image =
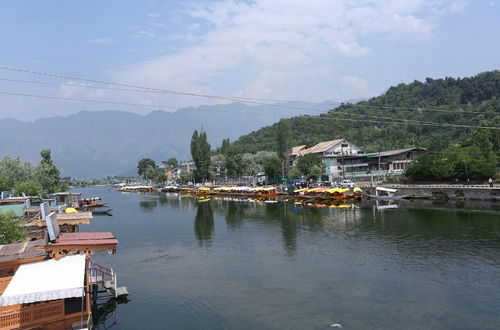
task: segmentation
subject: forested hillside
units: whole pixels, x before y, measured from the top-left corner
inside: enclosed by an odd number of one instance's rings
[[[500,153],[500,130],[454,127],[449,125],[500,127],[500,70],[482,73],[470,78],[456,78],[433,79],[427,78],[425,82],[415,81],[409,84],[402,84],[389,88],[385,94],[356,104],[343,104],[327,113],[316,116],[298,116],[290,119],[293,132],[294,145],[306,144],[311,145],[321,141],[344,138],[357,144],[370,152],[414,146],[422,147],[438,151],[453,145],[460,145],[472,143],[489,148],[495,153]],[[240,137],[234,144],[240,145],[245,152],[256,152],[262,150],[276,150],[276,123]]]

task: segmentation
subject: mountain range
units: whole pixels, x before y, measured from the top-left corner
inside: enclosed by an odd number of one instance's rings
[[[192,134],[195,129],[206,131],[209,141],[213,149],[221,144],[222,139],[228,138],[232,140],[263,127],[277,122],[281,116],[289,117],[293,115],[311,113],[308,109],[315,111],[326,111],[337,106],[338,102],[329,101],[321,103],[281,103],[277,106],[261,105],[250,105],[239,103],[181,109],[174,112],[154,111],[146,115],[141,115],[123,111],[84,111],[64,117],[55,117],[38,119],[32,122],[25,122],[10,118],[0,119],[0,157],[6,156],[17,157],[37,163],[40,158],[40,150],[50,149],[55,163],[61,171],[61,175],[80,178],[97,177],[112,175],[135,175],[138,160],[147,156],[159,162],[174,156],[182,161],[190,159],[190,142]],[[268,115],[234,113],[236,112],[260,112]],[[302,109],[291,109],[280,106],[291,106]]]

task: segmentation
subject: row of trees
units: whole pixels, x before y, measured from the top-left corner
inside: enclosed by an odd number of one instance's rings
[[[421,156],[415,161],[410,164],[405,173],[406,177],[413,181],[452,181],[456,180],[465,181],[471,180],[476,181],[480,180],[483,181],[495,177],[497,169],[497,158],[494,153],[486,153],[477,146],[470,146],[465,148],[457,147],[451,147],[439,153],[433,153]]]
[[[41,153],[41,160],[37,165],[33,165],[29,162],[23,162],[19,157],[13,158],[7,156],[0,160],[0,191],[15,191],[19,193],[23,192],[30,196],[44,195],[67,189],[67,185],[60,179],[60,172],[53,162],[51,156],[51,150],[43,150]]]
[[[45,195],[67,189],[66,183],[60,179],[60,172],[53,162],[51,156],[50,150],[43,150],[41,153],[41,160],[36,166],[28,162],[23,162],[19,157],[13,158],[6,156],[0,160],[0,191],[13,191],[19,194],[24,193],[31,196]],[[22,240],[27,236],[27,232],[21,219],[15,216],[14,212],[0,212],[0,244],[8,244]]]

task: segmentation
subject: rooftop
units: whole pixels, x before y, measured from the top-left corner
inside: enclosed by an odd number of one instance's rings
[[[397,155],[408,152],[413,151],[426,151],[426,149],[425,148],[421,148],[411,147],[413,148],[399,149],[386,151],[374,153],[369,153],[365,154],[365,156],[370,157],[384,157]]]
[[[337,140],[333,140],[321,142],[308,149],[304,151],[304,154],[317,153],[322,153],[330,149],[345,140],[343,139],[335,139]]]
[[[16,260],[29,259],[45,256],[47,254],[43,248],[45,244],[45,240],[37,240],[21,243],[17,243],[4,245],[0,245],[0,262],[7,262]]]

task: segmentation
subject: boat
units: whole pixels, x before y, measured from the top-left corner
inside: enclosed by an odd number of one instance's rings
[[[367,194],[368,197],[377,200],[399,200],[406,199],[410,197],[409,195],[394,195],[397,191],[397,189],[388,188],[382,187],[376,187],[375,190],[375,195],[369,194]]]
[[[96,210],[92,210],[92,214],[95,215],[107,215],[111,216],[112,215],[111,213],[112,209],[98,209]]]

